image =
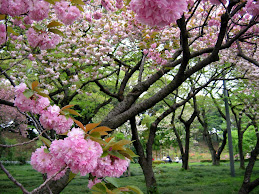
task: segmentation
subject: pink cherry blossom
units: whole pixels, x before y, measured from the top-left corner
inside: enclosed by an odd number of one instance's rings
[[[75,20],[79,18],[81,14],[79,9],[75,6],[70,5],[67,1],[60,1],[62,2],[57,2],[54,7],[58,18],[60,20],[65,24],[67,25],[72,24]]]
[[[222,4],[220,3],[226,4],[226,0],[220,0],[222,1],[218,0],[208,0],[213,4],[218,5]]]
[[[187,10],[187,3],[186,1],[178,0],[132,0],[130,4],[131,9],[136,13],[136,19],[141,23],[152,26],[157,26],[162,27],[168,25],[169,25],[174,22],[181,17],[183,13]]]
[[[42,113],[43,110],[50,105],[50,102],[48,98],[37,95],[39,94],[34,94],[29,98],[26,97],[23,93],[28,89],[26,85],[27,84],[21,83],[15,87],[15,96],[14,105],[16,106],[23,112],[29,111],[33,113],[38,114]]]
[[[93,18],[97,20],[101,19],[102,15],[102,13],[98,11],[97,11],[93,14]]]
[[[89,139],[85,139],[80,136],[74,137],[76,136],[71,136],[69,137],[68,137],[63,140],[57,140],[53,141],[50,147],[50,153],[58,160],[62,163],[64,162],[70,168],[73,173],[79,173],[80,171],[81,176],[85,176],[87,174],[91,172],[96,168],[97,164],[97,159],[101,156],[103,151],[102,148],[99,143],[96,142]],[[73,128],[72,131],[74,134],[78,132],[77,128]],[[76,130],[77,132],[73,131]]]
[[[26,33],[28,41],[30,45],[30,46],[34,48],[38,46],[40,49],[45,50],[55,48],[57,44],[58,44],[62,41],[61,40],[60,36],[51,32],[38,32],[33,29],[34,28],[29,28],[29,29]]]
[[[40,21],[48,17],[49,9],[49,3],[45,1],[41,0],[34,0],[33,3],[34,4],[30,11],[29,10],[29,15],[30,19],[37,21]]]
[[[43,173],[47,173],[47,176],[50,177],[52,176],[61,170],[61,168],[65,166],[65,163],[61,163],[54,158],[51,153],[48,153],[47,148],[46,146],[41,146],[41,148],[36,149],[36,151],[32,153],[31,160],[31,164],[33,168],[39,172]],[[56,177],[54,177],[54,180],[56,180],[60,178],[64,175],[66,171],[64,170],[59,173],[58,173]]]
[[[46,111],[44,109],[41,113],[40,119],[39,117],[40,122],[45,129],[53,129],[55,130],[57,134],[62,134],[66,132],[70,129],[73,124],[73,120],[71,118],[67,118],[63,115],[60,114],[60,109],[58,106],[54,105],[55,106],[49,106]]]
[[[4,24],[0,24],[0,45],[4,44],[6,41],[6,26]]]
[[[32,5],[32,1],[30,0],[1,0],[0,3],[0,12],[1,14],[5,14],[13,16],[18,16],[20,15],[28,12],[31,5]]]
[[[259,15],[259,1],[249,0],[248,0],[246,4],[246,8],[247,12],[254,16]]]
[[[129,159],[125,159],[125,160],[112,156],[108,155],[108,156],[101,158],[98,159],[98,164],[96,168],[92,174],[98,178],[109,176],[110,177],[119,177],[126,171],[129,164]]]

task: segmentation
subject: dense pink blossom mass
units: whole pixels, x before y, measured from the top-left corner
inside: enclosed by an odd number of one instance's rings
[[[4,24],[0,24],[0,45],[4,44],[6,41],[6,26]]]
[[[131,9],[136,13],[136,19],[141,23],[146,24],[152,26],[158,26],[162,27],[176,22],[176,20],[180,18],[182,15],[187,9],[187,2],[182,0],[132,0],[130,4]]]
[[[112,156],[108,155],[107,157],[101,158],[98,159],[98,163],[96,168],[93,172],[92,174],[98,178],[109,176],[107,177],[119,177],[126,171],[129,164],[129,159],[125,159],[125,160]]]
[[[16,86],[15,90],[16,92],[16,97],[14,101],[14,105],[18,107],[20,110],[20,111],[24,112],[28,111],[36,114],[40,114],[43,112],[43,108],[44,109],[50,105],[50,102],[48,98],[43,97],[36,94],[35,93],[32,97],[28,98],[23,94],[28,88],[27,88],[26,84],[22,83],[20,85]]]
[[[246,6],[247,12],[254,16],[259,15],[259,1],[257,0],[258,1],[248,0]]]
[[[81,16],[80,11],[76,6],[72,6],[66,1],[60,1],[62,2],[57,2],[55,5],[55,10],[58,17],[64,24],[69,25],[67,24],[71,24],[79,17]]]
[[[45,31],[38,32],[32,28],[30,28],[27,32],[26,34],[28,39],[29,44],[30,44],[32,48],[38,47],[42,50],[46,50],[48,49],[55,48],[57,44],[58,44],[62,41],[61,40],[60,36],[51,32],[43,32]]]

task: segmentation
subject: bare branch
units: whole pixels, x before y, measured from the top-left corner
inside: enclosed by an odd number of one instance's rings
[[[23,193],[28,194],[29,194],[29,191],[26,190],[22,184],[15,179],[3,165],[0,161],[0,166],[1,168],[5,173],[9,179],[23,191]]]

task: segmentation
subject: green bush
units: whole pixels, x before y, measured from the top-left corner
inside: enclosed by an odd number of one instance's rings
[[[157,160],[155,160],[154,159],[153,164],[165,164],[165,161]]]

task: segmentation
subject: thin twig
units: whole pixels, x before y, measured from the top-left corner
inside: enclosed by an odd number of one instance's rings
[[[14,144],[12,145],[8,145],[0,144],[0,147],[9,148],[19,146],[25,145],[33,142],[38,139],[40,138],[38,137],[41,136],[44,132],[48,131],[46,130],[44,130],[43,132],[39,134],[40,135],[38,136],[29,141],[21,143]]]
[[[67,168],[66,164],[63,168],[62,168],[57,172],[49,178],[45,180],[45,182],[35,189],[28,194],[31,194],[36,193],[41,189],[51,180],[59,173]]]
[[[0,166],[1,168],[5,173],[9,179],[23,191],[23,193],[27,194],[31,193],[29,192],[24,188],[22,184],[17,181],[9,172],[3,165],[0,161]]]

